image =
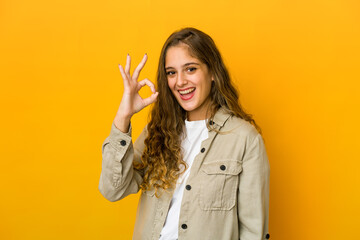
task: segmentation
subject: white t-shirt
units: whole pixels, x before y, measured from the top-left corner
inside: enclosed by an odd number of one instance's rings
[[[190,173],[191,166],[196,155],[199,153],[202,141],[208,138],[208,130],[206,126],[206,120],[193,121],[189,121],[185,120],[185,125],[187,134],[185,138],[182,142],[183,153],[184,159],[188,166],[187,170],[180,176],[177,182],[170,205],[166,220],[160,235],[160,240],[178,240],[178,230],[180,211],[181,203],[183,195],[184,188],[185,188],[187,179]]]

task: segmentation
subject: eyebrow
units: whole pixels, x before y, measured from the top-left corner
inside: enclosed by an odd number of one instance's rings
[[[201,65],[198,63],[194,62],[191,62],[184,64],[183,67],[187,67],[186,66],[195,64],[196,65]],[[174,67],[168,66],[170,67],[166,67],[165,70],[166,70]]]

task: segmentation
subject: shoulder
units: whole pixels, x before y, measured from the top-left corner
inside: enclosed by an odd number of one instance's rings
[[[248,142],[252,142],[255,138],[260,137],[261,139],[261,136],[257,129],[249,122],[241,118],[234,116],[230,116],[225,123],[222,129],[220,130],[223,132],[228,132],[235,135],[237,137],[248,140],[246,141]]]

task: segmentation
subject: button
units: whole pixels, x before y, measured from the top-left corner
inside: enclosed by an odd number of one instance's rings
[[[211,119],[209,122],[210,125],[213,125],[214,123]]]
[[[125,140],[121,140],[120,143],[123,147],[124,146],[126,145],[126,141]]]
[[[270,234],[266,234],[266,239],[269,239],[270,238]]]
[[[190,185],[186,185],[186,187],[184,187],[188,190],[191,190],[191,186]]]
[[[220,169],[224,171],[226,168],[226,166],[225,165],[221,165],[220,168]]]
[[[187,225],[185,224],[183,224],[181,225],[182,229],[187,229]]]
[[[201,151],[201,153],[204,153],[205,152],[205,148],[202,148]]]

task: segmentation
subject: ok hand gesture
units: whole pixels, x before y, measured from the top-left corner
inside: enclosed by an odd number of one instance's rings
[[[150,80],[146,78],[138,82],[138,77],[146,62],[147,58],[147,54],[145,54],[142,60],[139,64],[134,71],[132,77],[130,74],[130,69],[131,59],[128,53],[127,57],[125,69],[119,64],[120,71],[123,79],[124,87],[124,91],[120,105],[114,122],[117,128],[124,132],[127,132],[129,127],[131,117],[136,113],[152,103],[156,101],[158,94],[155,90],[155,86]],[[145,85],[149,86],[153,94],[149,97],[144,99],[138,93],[141,88],[145,86]]]

